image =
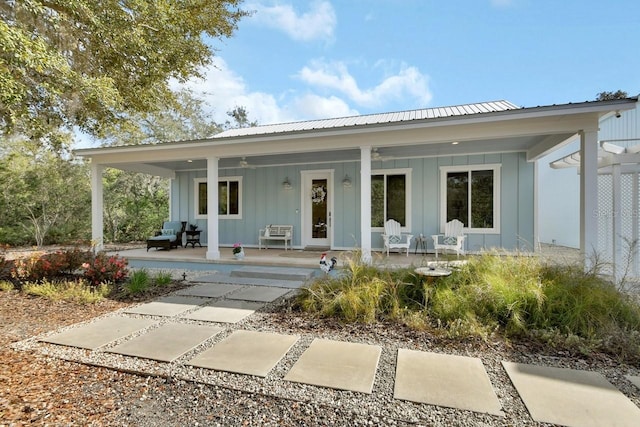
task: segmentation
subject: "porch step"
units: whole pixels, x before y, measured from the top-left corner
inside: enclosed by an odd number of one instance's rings
[[[211,275],[201,276],[192,282],[203,283],[228,284],[239,285],[264,286],[297,289],[301,287],[305,284],[305,280],[287,280],[269,279],[249,277],[237,277],[227,273],[219,273]]]
[[[230,276],[240,278],[270,279],[274,280],[295,281],[301,281],[303,282],[311,278],[315,271],[310,269],[294,268],[271,267],[253,266],[246,266],[233,270],[230,274]]]

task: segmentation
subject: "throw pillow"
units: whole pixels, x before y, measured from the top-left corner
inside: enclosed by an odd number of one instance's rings
[[[170,235],[174,235],[175,233],[173,229],[162,229],[161,231],[162,235],[166,235],[164,236]]]

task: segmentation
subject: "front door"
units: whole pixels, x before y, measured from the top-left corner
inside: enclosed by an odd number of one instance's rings
[[[331,248],[332,227],[332,171],[306,171],[302,173],[302,232],[303,230],[302,241],[304,246],[322,247]]]

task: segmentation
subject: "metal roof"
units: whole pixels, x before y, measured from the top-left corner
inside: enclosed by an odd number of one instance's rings
[[[460,105],[454,106],[430,108],[375,114],[327,119],[313,120],[260,126],[227,130],[213,136],[213,138],[222,138],[296,132],[323,129],[332,129],[358,126],[408,122],[415,120],[434,119],[508,111],[522,108],[510,102],[501,100],[495,101]]]

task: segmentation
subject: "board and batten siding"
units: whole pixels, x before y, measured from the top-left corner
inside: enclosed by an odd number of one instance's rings
[[[258,246],[258,230],[269,224],[294,224],[293,247],[301,247],[301,171],[334,170],[332,224],[334,249],[350,249],[360,246],[360,171],[359,162],[341,162],[343,163],[272,167],[225,169],[219,171],[219,177],[242,176],[242,219],[220,219],[220,246],[230,246],[237,242],[250,246]],[[481,155],[435,157],[373,161],[371,170],[398,169],[409,169],[411,174],[411,204],[410,221],[412,233],[416,236],[421,233],[427,236],[440,233],[440,166],[465,165],[501,164],[500,201],[501,221],[499,234],[468,234],[465,250],[472,251],[494,248],[532,250],[534,237],[534,164],[526,161],[525,153],[504,153]],[[194,186],[196,178],[206,178],[206,170],[191,172],[178,172],[171,186],[171,207],[172,219],[196,223],[202,231],[202,242],[206,244],[206,220],[195,220]],[[382,232],[372,232],[372,245],[373,249],[383,249]],[[282,183],[287,176],[293,189],[285,190]],[[344,187],[342,182],[347,174],[352,183],[351,187]],[[428,248],[432,249],[432,243],[429,238]]]

